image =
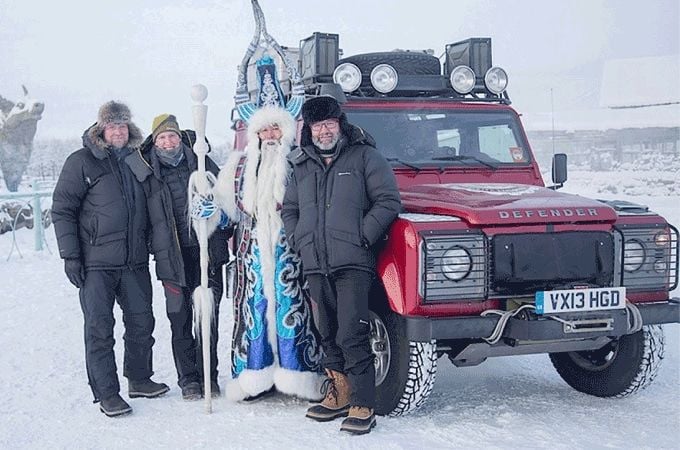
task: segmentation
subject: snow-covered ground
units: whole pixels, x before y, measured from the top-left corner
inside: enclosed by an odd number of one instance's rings
[[[205,415],[202,402],[187,403],[181,400],[170,349],[170,335],[160,284],[154,284],[156,322],[154,355],[155,379],[172,385],[172,390],[162,399],[132,399],[133,415],[117,419],[106,418],[92,402],[84,367],[81,312],[76,291],[63,274],[52,227],[46,231],[50,251],[33,252],[33,231],[22,229],[16,234],[23,258],[14,253],[10,260],[11,235],[0,235],[0,276],[3,294],[0,303],[0,448],[323,448],[364,448],[399,449],[432,448],[678,448],[680,437],[680,325],[666,326],[666,356],[658,378],[648,389],[631,398],[620,400],[600,399],[575,392],[559,378],[545,355],[492,359],[474,368],[456,368],[442,357],[434,391],[423,409],[403,418],[379,418],[377,428],[368,436],[354,437],[338,432],[339,421],[322,424],[305,419],[306,402],[279,396],[251,405],[232,404],[222,398],[213,401],[213,415]],[[618,198],[646,204],[680,226],[680,207],[661,179],[680,184],[677,171],[652,173],[626,172],[602,173],[572,172],[565,191],[600,198]],[[229,301],[224,299],[220,320],[221,340],[219,350],[222,385],[228,375],[228,345],[231,317]],[[119,313],[116,330],[118,365],[122,367],[122,327]],[[121,375],[122,394],[126,397],[127,384]]]

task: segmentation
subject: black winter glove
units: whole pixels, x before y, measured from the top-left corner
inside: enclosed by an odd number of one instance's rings
[[[80,288],[83,286],[85,278],[84,270],[81,261],[78,259],[65,259],[65,272],[69,280],[75,287]]]

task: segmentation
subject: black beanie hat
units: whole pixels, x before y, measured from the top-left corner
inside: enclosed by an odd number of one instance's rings
[[[311,124],[329,119],[339,119],[343,114],[339,104],[335,98],[328,96],[321,96],[306,100],[302,107],[302,117],[305,124]]]

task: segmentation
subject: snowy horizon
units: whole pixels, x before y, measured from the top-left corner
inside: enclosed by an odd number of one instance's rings
[[[342,8],[320,8],[313,0],[298,0],[292,8],[273,0],[261,0],[269,31],[282,45],[293,46],[316,31],[338,33],[344,55],[396,49],[432,49],[437,57],[443,53],[446,44],[472,37],[489,36],[493,41],[493,62],[509,72],[509,95],[528,130],[555,129],[572,129],[641,126],[672,126],[680,123],[680,105],[638,110],[613,110],[603,106],[602,83],[607,62],[628,58],[675,57],[680,54],[680,6],[675,0],[657,0],[645,5],[643,13],[635,0],[574,0],[566,3],[544,2],[537,0],[463,0],[453,3],[442,0],[426,0],[416,3],[345,1]],[[15,101],[22,97],[21,84],[26,85],[32,97],[44,101],[47,106],[36,137],[76,138],[95,120],[98,107],[110,98],[129,103],[136,123],[146,134],[155,115],[174,112],[183,127],[192,128],[190,87],[200,82],[209,88],[207,135],[215,142],[231,142],[230,117],[236,80],[236,69],[253,34],[254,22],[249,0],[160,0],[101,2],[97,8],[81,0],[42,4],[34,0],[2,0],[0,61],[0,95]],[[677,79],[654,80],[655,85],[626,85],[630,70],[609,83],[610,91],[658,97],[659,83],[671,99],[677,99],[680,89]],[[413,24],[426,24],[413,33]]]

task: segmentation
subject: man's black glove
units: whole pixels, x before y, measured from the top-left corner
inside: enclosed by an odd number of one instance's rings
[[[75,287],[80,288],[83,286],[85,278],[84,270],[81,261],[78,259],[73,258],[71,259],[65,259],[65,272],[69,280]]]

